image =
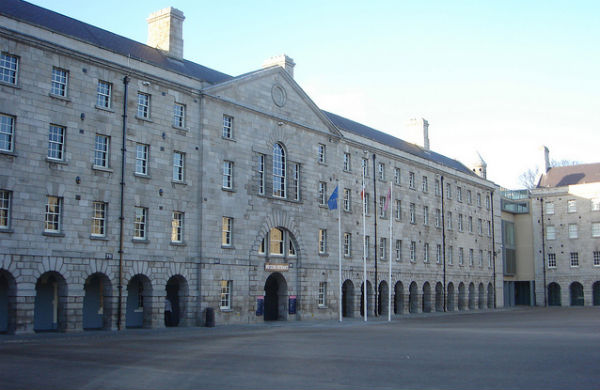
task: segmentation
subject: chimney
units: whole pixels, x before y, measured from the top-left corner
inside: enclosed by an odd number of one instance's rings
[[[293,72],[295,64],[296,65],[292,58],[291,58],[285,54],[280,55],[272,57],[265,60],[262,65],[262,68],[266,68],[277,65],[285,69],[292,78],[294,77]]]
[[[183,59],[183,22],[185,19],[183,12],[172,7],[169,7],[150,14],[147,19],[148,27],[148,36],[147,45],[162,50],[169,56],[178,59]]]
[[[543,163],[544,170],[543,170],[542,174],[544,174],[549,171],[551,167],[549,155],[549,150],[546,146],[542,146],[539,148],[543,151],[544,161],[543,160],[544,164]]]
[[[406,123],[407,133],[406,141],[408,141],[421,146],[428,151],[430,150],[430,143],[428,133],[429,124],[427,120],[423,118],[412,118]]]

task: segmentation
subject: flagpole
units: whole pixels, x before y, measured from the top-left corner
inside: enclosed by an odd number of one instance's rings
[[[338,211],[338,262],[339,270],[338,268],[339,284],[339,321],[342,322],[342,309],[343,311],[342,304],[343,306],[342,299],[343,298],[342,291],[342,249],[341,226],[341,208],[338,201],[339,197],[339,179],[336,187],[338,191],[338,199],[336,199]]]
[[[362,194],[361,198],[362,206],[363,232],[363,296],[363,308],[364,320],[366,323],[368,316],[368,304],[367,300],[368,296],[367,291],[367,278],[366,255],[368,249],[366,245],[366,225],[365,214],[366,212],[365,207],[366,203],[365,182],[365,168],[363,165],[362,176]]]
[[[392,310],[391,305],[391,300],[392,278],[392,243],[393,239],[392,232],[393,208],[393,190],[392,181],[390,181],[390,198],[389,200],[390,204],[389,211],[390,209],[389,222],[389,257],[388,255],[389,263],[389,276],[388,281],[389,279],[388,294],[388,321],[391,321],[391,314]]]

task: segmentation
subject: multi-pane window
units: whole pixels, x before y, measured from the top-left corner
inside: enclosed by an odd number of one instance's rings
[[[343,199],[343,207],[344,211],[351,211],[351,189],[344,188]]]
[[[10,228],[11,206],[11,198],[12,192],[5,190],[0,190],[0,229],[6,229]]]
[[[483,234],[483,223],[482,219],[479,218],[478,221],[478,234]]]
[[[385,209],[386,197],[384,196],[380,196],[379,203],[379,215],[381,218],[385,218]]]
[[[148,175],[148,166],[149,150],[149,146],[144,144],[139,144],[139,142],[136,146],[136,150],[135,173],[137,174],[144,175]]]
[[[135,207],[134,210],[135,214],[134,218],[134,239],[143,240],[147,239],[147,208],[141,207]]]
[[[401,183],[401,169],[399,168],[394,168],[394,182],[396,185],[400,185]]]
[[[51,94],[63,97],[67,96],[68,72],[64,69],[54,67],[52,71],[51,90]]]
[[[447,223],[447,228],[448,230],[452,230],[453,229],[452,212],[448,212],[447,215],[447,219],[446,217]]]
[[[47,157],[50,159],[59,160],[63,160],[64,156],[65,136],[66,128],[61,126],[51,124],[49,128],[48,148],[48,152]]]
[[[343,170],[346,171],[351,171],[351,157],[350,153],[344,153],[343,156]]]
[[[273,195],[277,197],[285,198],[286,194],[286,156],[284,148],[280,144],[276,143],[273,147]]]
[[[110,137],[106,136],[107,135],[96,134],[95,136],[94,151],[94,167],[109,168]]]
[[[464,215],[460,214],[458,216],[458,229],[461,233],[463,230],[463,216]]]
[[[458,202],[462,202],[463,201],[462,196],[462,189],[461,187],[457,187],[456,192],[457,196],[457,200]]]
[[[477,206],[480,207],[481,207],[482,204],[481,199],[481,193],[477,193],[476,197],[477,201]]]
[[[229,217],[222,217],[222,243],[221,241],[222,246],[232,246],[232,234],[233,222],[233,218]]]
[[[318,162],[321,163],[326,163],[326,146],[323,144],[318,144]]]
[[[600,198],[595,198],[591,199],[591,210],[594,211],[600,211]]]
[[[138,97],[137,112],[137,116],[138,118],[149,119],[150,117],[150,104],[151,98],[149,94],[138,92],[137,97]]]
[[[447,259],[448,265],[453,265],[453,246],[449,246],[447,251],[446,252]]]
[[[369,176],[368,165],[368,159],[363,158],[361,164],[362,169],[362,173],[364,177],[368,177]]]
[[[364,249],[364,254],[366,258],[369,258],[370,239],[370,236],[364,236],[364,243],[363,241]]]
[[[416,243],[415,241],[411,241],[410,246],[410,260],[411,262],[415,262],[416,260]]]
[[[492,268],[492,255],[491,251],[489,251],[487,252],[488,262],[488,267]]]
[[[415,224],[416,222],[416,206],[414,203],[410,203],[409,208],[410,222],[411,224]]]
[[[112,84],[105,81],[99,80],[97,87],[97,95],[96,106],[101,108],[110,109],[111,107]]]
[[[370,202],[369,201],[369,193],[366,193],[365,191],[363,198],[363,208],[365,215],[368,215],[369,213]]]
[[[573,267],[578,267],[579,265],[579,259],[578,252],[571,252],[570,255],[570,266]]]
[[[397,239],[395,242],[395,258],[398,262],[402,261],[402,240]]]
[[[471,190],[467,190],[466,192],[467,202],[469,204],[473,203],[472,202],[472,194]]]
[[[576,200],[568,200],[567,205],[567,212],[570,213],[574,213],[577,211],[576,204]]]
[[[479,250],[479,259],[478,264],[480,267],[483,266],[483,250]]]
[[[387,240],[387,239],[383,237],[380,237],[379,242],[379,257],[381,260],[385,260],[386,256],[386,250],[387,244],[386,246]]]
[[[472,216],[469,216],[468,219],[468,231],[471,233],[473,233],[473,220]]]
[[[265,155],[263,154],[259,154],[258,159],[258,193],[262,195],[266,194],[265,193]]]
[[[233,122],[234,118],[231,116],[227,115],[223,115],[223,126],[222,137],[228,139],[232,139],[233,137]]]
[[[18,66],[18,57],[2,52],[0,56],[0,81],[6,83],[13,84],[13,85],[17,84]]]
[[[442,255],[441,246],[442,245],[438,244],[436,246],[436,262],[437,264],[441,264]]]
[[[325,206],[327,203],[327,183],[323,182],[319,182],[318,185],[318,201],[320,206]]]
[[[438,208],[436,208],[435,215],[435,227],[437,228],[441,227],[441,210]]]
[[[555,226],[554,226],[551,225],[546,227],[546,239],[549,240],[555,240],[556,238],[556,233]]]
[[[173,181],[183,182],[185,178],[185,154],[176,150],[173,154],[173,175],[172,177]]]
[[[325,229],[319,229],[318,236],[318,247],[319,253],[323,254],[327,252],[327,230]]]
[[[600,266],[600,251],[594,251],[593,254],[593,265],[596,266]]]
[[[446,198],[448,199],[452,199],[452,188],[450,183],[447,183],[446,186]]]
[[[184,212],[174,211],[172,213],[171,229],[172,227],[171,234],[171,242],[178,243],[182,243],[183,241],[184,216]]]
[[[291,171],[290,192],[290,196],[292,200],[300,200],[300,165],[297,163],[291,163]]]
[[[220,280],[220,310],[227,310],[231,309],[232,293],[232,288],[233,280]]]
[[[107,209],[107,203],[98,201],[94,201],[93,204],[92,227],[91,232],[92,236],[103,237],[106,235]]]
[[[401,204],[401,200],[397,199],[395,201],[396,204],[395,209],[395,217],[397,220],[401,220],[402,210]]]
[[[61,228],[62,199],[58,197],[52,196],[48,196],[46,205],[45,214],[45,232],[51,232],[53,233],[60,232]]]
[[[428,178],[427,176],[423,176],[422,179],[422,191],[424,192],[428,192]]]
[[[382,163],[378,163],[378,179],[383,181],[384,179],[385,181],[385,165]]]
[[[222,187],[225,189],[232,189],[233,187],[233,162],[229,161],[224,161],[223,163],[222,180]]]
[[[427,263],[429,262],[429,243],[424,243],[423,249],[424,253],[424,262]]]
[[[473,249],[469,249],[469,265],[472,266],[474,265],[474,251]]]
[[[12,116],[0,114],[0,151],[8,152],[12,152],[14,147],[14,128],[15,118]]]
[[[440,196],[441,194],[440,186],[440,182],[439,179],[436,178],[434,182],[434,192],[436,196]]]
[[[578,238],[578,225],[576,224],[569,224],[568,227],[568,234],[570,239]]]
[[[318,299],[318,306],[321,307],[326,307],[327,305],[327,282],[320,282],[319,284]]]
[[[486,205],[486,209],[488,209],[489,211],[491,204],[491,199],[489,194],[487,194],[485,200]]]
[[[414,189],[415,189],[415,173],[413,172],[409,172],[409,188]]]
[[[343,244],[344,256],[351,256],[352,242],[351,238],[351,233],[344,233],[344,242]]]
[[[487,223],[487,236],[491,236],[491,221],[486,221]]]
[[[595,222],[593,223],[592,224],[592,237],[600,237],[600,222]]]
[[[293,257],[296,256],[296,249],[295,245],[291,239],[289,239],[288,242],[288,255]]]
[[[429,225],[429,210],[428,206],[423,206],[423,224],[425,225]]]
[[[180,128],[184,128],[185,126],[185,105],[178,103],[174,103],[173,110],[173,126]]]
[[[284,256],[284,233],[281,229],[275,228],[271,228],[269,235],[269,252],[271,255],[275,255]]]
[[[461,246],[459,249],[459,256],[458,261],[459,265],[463,265],[464,263],[464,250]]]

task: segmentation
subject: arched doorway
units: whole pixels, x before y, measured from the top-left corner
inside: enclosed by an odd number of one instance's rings
[[[584,306],[584,293],[582,284],[578,282],[573,282],[570,286],[570,305],[573,306]]]
[[[594,283],[592,287],[593,303],[594,306],[599,306],[600,304],[600,281],[598,281]]]
[[[171,310],[170,313],[165,313],[164,318],[166,327],[174,327],[185,324],[183,320],[185,318],[186,314],[188,291],[188,284],[185,278],[180,275],[175,275],[168,280],[166,286],[166,295],[165,299],[168,300],[168,304],[165,300],[165,312],[170,306]]]
[[[152,323],[152,286],[148,277],[142,274],[139,274],[132,277],[127,286],[126,319],[126,327],[131,328],[151,327]]]
[[[266,280],[264,288],[265,293],[264,298],[264,320],[268,321],[287,320],[288,308],[288,292],[287,283],[284,277],[279,273],[273,273]]]
[[[412,313],[418,313],[419,305],[419,296],[418,298],[419,293],[417,284],[413,281],[411,283],[409,287],[409,312]]]
[[[112,288],[110,281],[106,275],[101,273],[94,273],[87,278],[84,285],[85,293],[83,303],[83,330],[100,329],[110,329],[111,312]]]
[[[0,333],[11,333],[15,331],[16,325],[16,282],[12,274],[5,270],[0,269]]]
[[[489,309],[494,308],[494,294],[493,287],[492,283],[488,283],[487,296],[487,305]]]
[[[455,296],[455,291],[454,286],[452,282],[451,281],[448,285],[447,298],[447,310],[450,311],[455,311],[456,309]]]
[[[485,289],[483,283],[480,283],[478,287],[478,308],[480,309],[484,309],[485,307],[485,300],[484,302],[485,296]]]
[[[468,306],[469,310],[474,310],[475,308],[475,287],[473,282],[472,281],[469,285],[468,292]]]
[[[463,282],[460,282],[458,289],[458,310],[463,312],[466,308],[466,291],[465,286]]]
[[[553,282],[548,285],[548,305],[551,306],[561,306],[561,288],[559,284],[555,282]]]
[[[367,279],[367,309],[370,310],[373,306],[373,289],[371,283]],[[364,318],[364,281],[361,285],[360,312],[362,317],[363,316]]]
[[[34,307],[34,331],[63,331],[66,327],[66,314],[67,286],[64,277],[57,272],[51,271],[45,273],[39,277],[36,283],[36,293]]]
[[[381,281],[379,285],[378,294],[379,294],[378,307],[378,314],[381,315],[387,315],[388,313],[389,294],[388,290],[388,286],[386,281]]]
[[[423,286],[422,312],[428,313],[431,312],[431,288],[429,282],[425,282]]]
[[[394,314],[403,314],[404,312],[404,296],[403,285],[401,281],[399,281],[395,284],[394,291]]]
[[[443,311],[443,286],[441,282],[437,282],[435,288],[435,310],[439,312]]]
[[[354,317],[354,288],[353,284],[351,280],[346,280],[342,286],[342,317]]]

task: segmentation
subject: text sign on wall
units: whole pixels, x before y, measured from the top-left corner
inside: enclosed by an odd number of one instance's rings
[[[290,295],[289,298],[289,314],[296,314],[296,307],[297,299],[295,295]]]
[[[265,270],[268,271],[280,272],[289,270],[289,264],[271,263],[265,263]]]

